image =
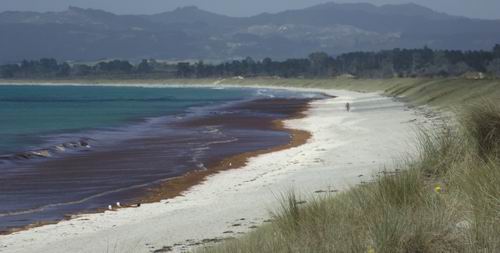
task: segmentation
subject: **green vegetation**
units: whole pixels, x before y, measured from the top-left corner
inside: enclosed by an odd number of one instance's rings
[[[361,91],[384,90],[387,95],[404,96],[407,101],[416,104],[430,104],[454,109],[457,113],[457,123],[438,130],[422,129],[418,141],[419,152],[416,158],[401,162],[397,167],[376,176],[372,182],[357,186],[345,192],[327,196],[308,199],[307,204],[299,205],[302,201],[293,193],[283,197],[281,208],[273,214],[273,221],[242,237],[199,250],[205,253],[236,252],[396,252],[500,252],[500,107],[497,102],[500,97],[500,83],[495,81],[394,79],[390,80],[314,80],[307,82],[291,82],[296,86],[342,88]],[[274,85],[280,85],[282,81],[275,81]]]
[[[382,92],[385,96],[397,97],[406,102],[415,105],[425,105],[436,106],[441,108],[455,111],[457,107],[473,103],[480,102],[482,97],[486,97],[494,99],[500,99],[500,80],[471,80],[460,78],[402,78],[380,79],[355,79],[345,78],[323,79],[269,79],[261,78],[259,79],[252,79],[242,80],[228,79],[221,83],[227,84],[250,85],[266,85],[280,87],[294,87],[351,90],[361,92]],[[207,79],[202,83],[211,83]]]
[[[19,64],[11,64],[0,66],[0,78],[30,79],[51,78],[68,78],[72,79],[85,78],[93,79],[98,78],[129,79],[148,78],[224,78],[237,76],[250,77],[312,78],[319,78],[351,75],[360,78],[425,77],[455,77],[465,75],[472,79],[500,78],[500,45],[497,45],[490,51],[432,50],[426,47],[422,49],[398,49],[375,52],[357,52],[342,54],[336,57],[320,52],[310,54],[308,58],[277,61],[268,58],[258,61],[249,58],[216,64],[206,64],[202,61],[194,63],[188,62],[169,63],[152,60],[144,60],[134,66],[127,61],[116,60],[99,62],[95,65],[59,63],[53,59],[42,59],[38,61],[23,61]]]

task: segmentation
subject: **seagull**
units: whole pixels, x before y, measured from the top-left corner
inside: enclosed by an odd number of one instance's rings
[[[112,208],[113,210],[112,205],[108,205],[108,210],[112,210]]]
[[[118,207],[122,207],[121,206],[120,202],[116,202],[116,206]]]

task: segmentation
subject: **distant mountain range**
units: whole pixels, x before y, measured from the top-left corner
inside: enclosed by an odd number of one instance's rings
[[[279,59],[295,57],[303,57],[312,52],[323,51],[333,55],[351,51],[422,47],[426,45],[435,49],[491,49],[495,43],[500,43],[500,20],[484,20],[453,16],[436,12],[428,8],[413,4],[391,5],[377,6],[365,3],[353,4],[328,3],[304,9],[293,10],[272,14],[266,13],[250,17],[230,17],[212,13],[193,7],[186,7],[154,15],[119,15],[99,10],[70,7],[67,11],[42,13],[12,11],[0,13],[0,63],[17,62],[23,59],[36,59],[44,57],[51,57],[59,60],[88,61],[115,58],[134,60],[149,58],[172,60],[202,59],[209,60],[226,60],[250,56],[257,59],[268,57]]]

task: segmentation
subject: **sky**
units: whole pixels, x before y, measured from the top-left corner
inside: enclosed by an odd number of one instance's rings
[[[172,10],[178,7],[187,6],[197,6],[202,9],[231,16],[249,16],[266,12],[272,13],[290,9],[298,9],[326,2],[329,0],[144,0],[140,1],[134,0],[0,0],[0,11],[14,10],[45,11],[60,11],[65,9],[69,6],[100,9],[120,14],[149,14],[162,12]],[[408,1],[384,0],[337,0],[334,2],[366,2],[378,5],[387,4],[398,4],[411,2],[431,8],[440,12],[444,12],[450,14],[476,18],[491,19],[500,19],[500,0],[412,0]]]

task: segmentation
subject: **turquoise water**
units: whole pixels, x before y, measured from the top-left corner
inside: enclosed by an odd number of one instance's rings
[[[0,86],[0,153],[24,151],[44,144],[44,136],[54,134],[75,132],[84,130],[118,126],[125,123],[150,117],[180,114],[193,107],[201,107],[209,105],[215,105],[244,99],[255,95],[255,91],[246,89],[228,89],[218,90],[207,88],[157,88],[123,87],[69,86]]]

